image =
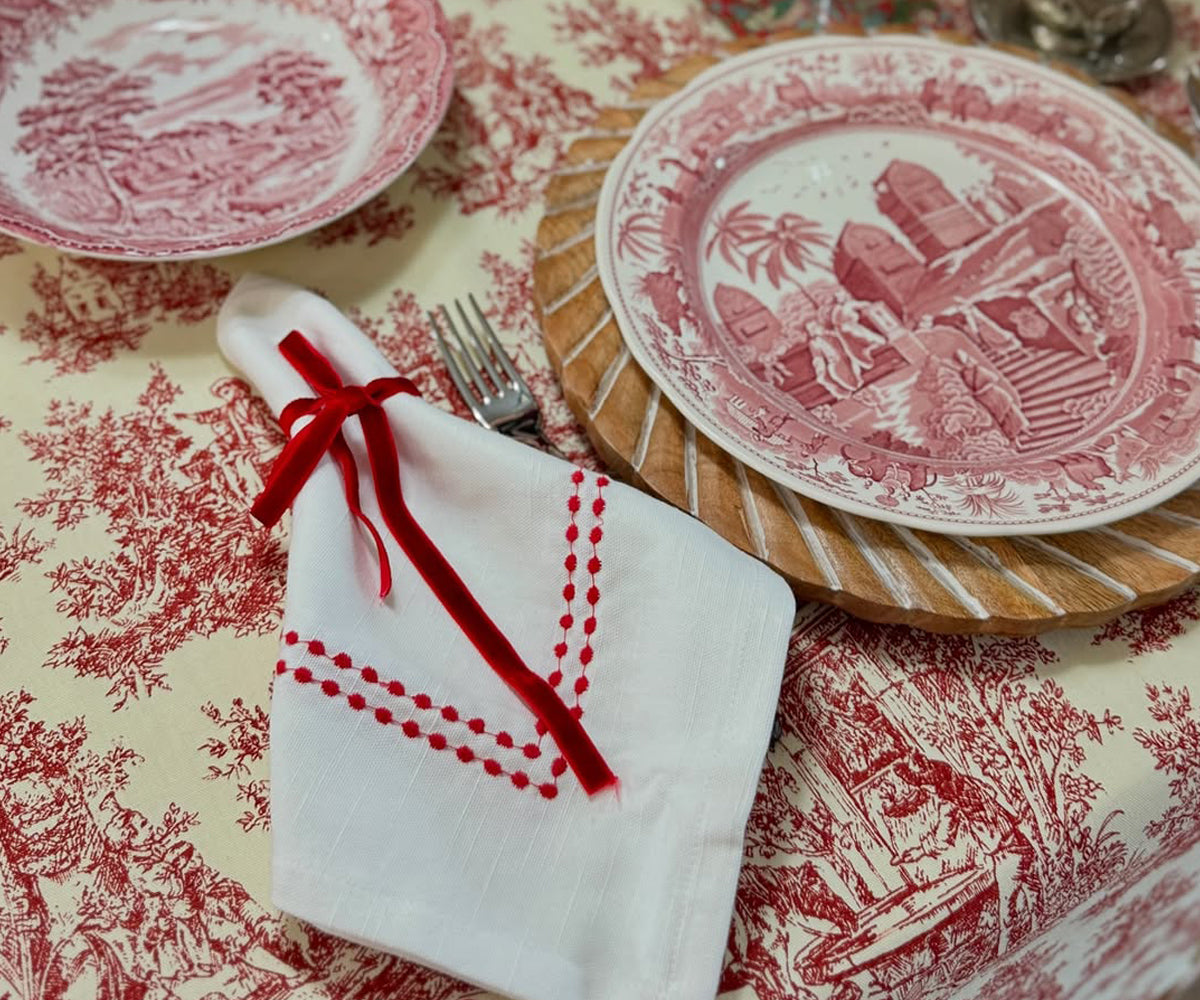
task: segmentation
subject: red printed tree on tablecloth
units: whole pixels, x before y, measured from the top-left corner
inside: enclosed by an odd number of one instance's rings
[[[571,137],[593,115],[592,97],[585,91],[568,85],[553,71],[546,55],[518,55],[505,49],[508,34],[502,25],[477,28],[471,14],[462,14],[450,21],[455,50],[456,89],[444,122],[427,151],[413,167],[417,187],[437,197],[455,197],[465,215],[490,207],[504,216],[517,215],[530,207],[540,195],[545,181]]]
[[[356,307],[346,308],[347,316],[374,341],[380,351],[399,373],[413,381],[426,401],[465,416],[470,415],[436,352],[425,312],[412,293],[402,289],[396,289],[387,303],[383,316],[370,316]]]
[[[21,690],[0,694],[0,900],[0,996],[47,1000],[70,997],[130,997],[219,996],[234,1000],[283,996],[301,983],[313,982],[318,995],[380,1000],[400,995],[418,1000],[446,1000],[463,990],[445,978],[324,935],[288,925],[250,897],[242,885],[211,868],[187,837],[198,817],[176,802],[167,803],[157,823],[122,802],[141,755],[117,742],[104,750],[89,748],[85,719],[49,724],[31,714],[34,698]]]
[[[156,323],[196,324],[212,317],[233,284],[228,273],[206,264],[180,263],[135,264],[100,260],[72,260],[63,258],[56,273],[37,263],[30,285],[40,305],[28,313],[19,335],[38,349],[28,360],[51,363],[57,374],[88,372],[101,362],[113,359],[120,351],[135,350]]]
[[[130,192],[119,184],[111,170],[137,148],[139,137],[127,120],[154,107],[154,102],[148,94],[150,78],[121,73],[113,66],[91,58],[72,60],[43,78],[41,101],[19,112],[17,122],[24,131],[15,146],[19,152],[35,156],[35,169],[39,177],[69,184],[95,178],[114,204],[112,221],[123,225],[131,215]]]
[[[264,760],[269,740],[269,715],[260,705],[247,706],[243,698],[234,698],[227,714],[210,701],[200,709],[221,731],[221,737],[211,737],[198,748],[222,763],[208,766],[208,780],[233,780],[237,787],[236,799],[249,807],[237,821],[242,830],[267,829],[270,821],[268,780],[262,776],[249,781],[240,780],[251,776],[253,766]]]
[[[1023,951],[1020,956],[1005,964],[989,978],[983,987],[975,996],[975,1000],[1066,1000],[1067,993],[1058,978],[1050,969],[1059,947],[1056,943],[1031,947]]]
[[[1189,689],[1181,687],[1147,685],[1146,690],[1151,718],[1160,725],[1156,728],[1139,728],[1134,731],[1134,738],[1153,755],[1157,770],[1170,776],[1169,786],[1172,802],[1161,817],[1146,826],[1146,835],[1161,842],[1171,853],[1178,853],[1193,847],[1200,839],[1200,715],[1193,706]]]
[[[0,258],[21,253],[22,247],[20,243],[14,238],[6,234],[0,233]]]
[[[866,626],[827,610],[814,617],[794,638],[780,699],[781,738],[768,762],[751,819],[722,988],[752,987],[762,1000],[784,1000],[820,986],[813,995],[856,998],[877,982],[901,995],[934,995],[941,987],[958,984],[1047,928],[1122,872],[1128,861],[1127,845],[1109,828],[1114,817],[1094,815],[1102,786],[1086,769],[1088,743],[1099,743],[1123,724],[1112,712],[1093,713],[1076,706],[1052,677],[1038,676],[1056,657],[1036,640],[933,636],[913,631]]]
[[[240,635],[270,632],[276,627],[282,599],[285,557],[277,538],[252,521],[247,510],[282,439],[263,406],[239,379],[222,379],[212,387],[220,405],[197,413],[173,414],[170,408],[182,391],[157,366],[132,413],[94,412],[92,405],[52,400],[43,431],[23,434],[22,439],[53,485],[19,505],[31,517],[51,519],[58,531],[70,530],[90,516],[104,518],[116,552],[102,556],[85,555],[56,565],[49,573],[59,612],[80,623],[49,650],[46,665],[105,680],[115,708],[169,684],[160,667],[165,656],[193,636],[209,636],[227,628]],[[202,427],[195,437],[183,431],[181,421]]]
[[[11,529],[6,529],[0,524],[0,583],[7,581],[16,582],[20,580],[20,567],[24,564],[36,564],[42,561],[41,556],[51,543],[34,537],[32,528],[23,528],[19,525]],[[0,630],[0,654],[6,650],[9,641]],[[0,626],[4,619],[0,616]]]
[[[632,61],[636,68],[632,75],[614,74],[611,83],[616,89],[629,89],[632,84],[662,72],[683,56],[712,49],[727,36],[716,21],[697,4],[681,18],[661,17],[643,12],[636,4],[612,0],[575,1],[551,4],[556,34],[565,42],[572,43],[579,50],[584,65],[604,67]]]
[[[1171,649],[1175,640],[1182,637],[1194,622],[1200,621],[1200,589],[1193,588],[1163,604],[1130,612],[1100,627],[1093,638],[1093,646],[1109,641],[1125,642],[1133,654],[1138,655],[1154,651],[1165,651]]]
[[[1096,995],[1137,996],[1157,969],[1169,964],[1172,958],[1194,948],[1200,937],[1200,909],[1195,905],[1200,877],[1186,867],[1158,878],[1147,890],[1140,886],[1128,891],[1105,910],[1103,922],[1089,950],[1089,958],[1082,977],[1084,985]],[[1180,986],[1179,982],[1169,982],[1166,986]]]
[[[1105,736],[1123,728],[1121,718],[1106,709],[1102,717],[1074,705],[1056,680],[1038,677],[1037,668],[1051,665],[1057,657],[1035,638],[937,637],[911,630],[897,630],[889,636],[888,651],[909,677],[905,695],[914,708],[913,719],[918,739],[961,771],[982,780],[1031,843],[1038,884],[1044,888],[1037,906],[1038,922],[1050,921],[1096,891],[1107,877],[1124,864],[1127,848],[1108,828],[1109,816],[1097,826],[1090,814],[1103,785],[1083,772],[1087,743],[1102,743]]]

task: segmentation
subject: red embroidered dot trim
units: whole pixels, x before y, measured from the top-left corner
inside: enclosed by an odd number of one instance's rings
[[[592,510],[597,522],[588,535],[592,553],[585,564],[590,581],[585,597],[590,607],[590,613],[583,622],[584,642],[579,651],[578,659],[581,666],[581,673],[574,683],[575,705],[581,716],[580,697],[588,688],[589,681],[586,675],[587,669],[594,657],[593,639],[597,626],[597,606],[600,600],[599,576],[602,568],[602,563],[599,557],[598,546],[603,537],[603,515],[607,505],[604,495],[604,489],[609,483],[607,477],[601,476],[596,479],[597,495],[592,504]]]
[[[562,632],[560,639],[553,649],[557,665],[547,678],[552,687],[557,688],[561,682],[563,661],[569,651],[568,634],[574,623],[573,604],[576,594],[574,575],[578,562],[574,547],[578,536],[578,528],[576,517],[581,507],[581,487],[585,480],[583,470],[575,469],[570,478],[575,488],[567,500],[567,504],[570,520],[565,536],[569,544],[569,551],[563,563],[568,577],[561,593],[565,603],[565,612],[559,622]]]
[[[465,744],[452,742],[444,732],[424,729],[414,717],[399,721],[389,707],[371,704],[363,694],[354,692],[346,696],[346,705],[355,712],[368,710],[377,723],[386,726],[397,726],[407,739],[424,738],[429,747],[435,751],[452,750],[457,760],[465,764],[480,763],[486,773],[494,777],[506,775],[517,789],[533,787],[546,799],[557,797],[557,780],[567,771],[566,762],[559,756],[549,765],[553,782],[535,783],[523,769],[508,770],[495,758],[480,758],[476,750]],[[518,746],[512,735],[506,731],[489,734],[483,718],[473,718],[464,722],[452,706],[433,706],[427,695],[406,697],[418,709],[423,705],[436,712],[446,722],[462,724],[474,734],[492,735],[495,744],[502,748],[520,753],[527,760],[538,760],[544,755],[538,743],[528,742]],[[297,683],[305,685],[317,682],[322,693],[331,698],[343,694],[341,685],[331,678],[317,680],[308,666],[289,667],[284,659],[276,663],[276,675],[290,674]],[[341,657],[321,653],[321,657],[342,670],[357,669],[363,679],[395,697],[393,689],[404,690],[399,682],[381,680],[373,668],[340,667]],[[306,646],[310,652],[314,643],[310,642]]]
[[[356,670],[364,682],[378,686],[394,697],[408,700],[417,710],[435,712],[447,722],[465,724],[473,734],[490,734],[498,745],[511,750],[515,745],[513,737],[505,732],[489,733],[484,719],[476,717],[464,722],[458,710],[452,705],[436,705],[428,694],[418,693],[410,696],[401,681],[382,679],[376,668],[369,666],[355,667],[348,654],[340,653],[333,655],[326,652],[323,644],[315,640],[305,644],[311,654],[314,644],[321,649],[323,653],[315,654],[335,665],[341,670]],[[322,683],[322,689],[332,696],[339,692],[337,682],[330,680]],[[301,666],[297,671],[297,679],[306,682],[313,680],[311,670]],[[282,674],[288,670],[285,660],[279,660],[276,666],[276,674]],[[384,713],[390,710],[381,709]]]
[[[328,654],[322,640],[312,639],[302,642],[297,632],[291,629],[282,636],[287,646],[303,645],[308,654],[324,659],[341,671],[357,670],[364,683],[376,686],[393,698],[408,700],[416,711],[435,712],[447,723],[464,725],[473,735],[490,735],[496,746],[534,761],[543,757],[541,739],[547,733],[541,722],[534,726],[540,740],[519,745],[508,731],[489,732],[486,722],[477,716],[464,720],[453,705],[436,705],[427,693],[409,695],[402,681],[382,679],[374,666],[357,667],[348,653]],[[544,799],[554,799],[558,793],[558,781],[569,768],[562,756],[556,756],[548,766],[553,781],[536,783],[525,770],[506,770],[498,759],[482,756],[471,746],[452,742],[446,733],[423,729],[415,718],[398,720],[390,707],[370,704],[363,694],[356,692],[346,696],[346,704],[354,711],[368,710],[379,725],[397,726],[407,739],[423,738],[433,751],[451,751],[462,764],[479,763],[490,777],[507,776],[516,789],[535,788]],[[606,476],[596,478],[597,494],[590,507],[596,523],[586,535],[592,551],[584,565],[589,577],[585,598],[590,607],[583,624],[584,641],[577,656],[583,670],[572,683],[576,703],[569,710],[576,720],[584,715],[578,699],[591,686],[585,672],[594,655],[592,639],[597,627],[596,611],[600,596],[598,579],[602,566],[596,549],[603,536],[603,515],[606,505],[602,490],[610,483]],[[563,564],[568,576],[562,592],[566,609],[559,622],[563,634],[553,648],[556,663],[547,680],[556,688],[564,681],[563,664],[570,651],[568,639],[576,621],[573,603],[579,594],[574,575],[580,565],[574,544],[581,538],[577,517],[582,508],[581,488],[587,477],[577,468],[570,477],[575,489],[566,502],[571,521],[564,535],[571,546]],[[310,667],[291,667],[282,659],[276,663],[276,675],[291,674],[296,683],[309,684],[315,680]],[[338,681],[327,678],[318,683],[322,692],[332,698],[343,693]]]
[[[581,592],[574,576],[581,562],[575,544],[580,537],[579,514],[583,507],[582,488],[587,478],[581,469],[572,472],[571,481],[574,487],[566,502],[570,521],[564,533],[570,547],[563,564],[568,576],[562,590],[565,611],[558,621],[563,633],[554,647],[555,665],[547,676],[548,683],[557,690],[564,682],[564,665],[570,650],[570,637],[577,620],[574,602]],[[598,578],[602,566],[597,547],[603,536],[603,515],[607,505],[602,491],[610,483],[607,477],[601,476],[596,479],[597,494],[589,506],[596,522],[586,535],[592,550],[584,565],[590,579],[584,596],[589,605],[587,617],[583,619],[583,643],[578,648],[578,659],[582,678],[593,658],[592,638],[597,628],[596,612],[600,597]],[[579,706],[579,697],[587,688],[589,682],[577,678],[573,685],[575,706]],[[535,725],[539,747],[546,734],[546,728],[540,722]]]

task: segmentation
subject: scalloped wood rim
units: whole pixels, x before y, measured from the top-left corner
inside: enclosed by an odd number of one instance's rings
[[[909,624],[936,632],[1032,634],[1059,627],[1101,624],[1130,609],[1164,602],[1200,579],[1200,487],[1195,485],[1154,510],[1093,531],[1038,537],[960,538],[909,529],[845,513],[782,488],[721,450],[686,421],[630,356],[597,275],[593,238],[597,199],[607,170],[647,110],[722,59],[772,41],[807,36],[799,31],[725,44],[716,54],[695,55],[637,86],[622,105],[601,108],[590,130],[574,142],[547,187],[545,215],[538,228],[533,287],[548,355],[560,376],[567,401],[612,473],[699,518],[739,548],[764,560],[787,579],[800,598],[828,602],[871,621]],[[1189,139],[1180,129],[1149,117],[1128,94],[1100,87],[1137,112],[1150,127],[1191,153]],[[937,38],[956,44],[978,44],[960,35],[936,31]],[[1029,50],[996,46],[1021,57],[1045,61]],[[1054,64],[1076,78],[1092,82],[1072,68]],[[827,33],[864,34],[852,28]]]

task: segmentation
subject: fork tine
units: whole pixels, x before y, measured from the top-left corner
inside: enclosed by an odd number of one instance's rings
[[[491,347],[499,363],[514,385],[532,398],[532,394],[524,380],[511,361],[494,331],[485,314],[475,299],[473,293],[469,293],[468,297],[473,307]]]
[[[492,392],[485,382],[475,360],[454,323],[445,305],[440,305],[440,309],[446,326],[453,335],[461,350],[461,363],[467,374],[475,385],[484,403],[490,402],[492,398]]]
[[[497,390],[497,395],[503,395],[508,386],[502,378],[491,360],[489,349],[480,338],[463,308],[461,301],[456,299],[455,306],[460,317],[474,345],[478,350],[486,370]]]
[[[429,311],[428,316],[435,341],[435,345],[457,390],[477,416],[477,398],[464,378],[460,367],[442,333],[435,312]]]

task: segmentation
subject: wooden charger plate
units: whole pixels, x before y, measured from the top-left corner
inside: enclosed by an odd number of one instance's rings
[[[566,400],[614,474],[699,518],[735,545],[765,561],[788,580],[800,598],[828,602],[871,621],[909,624],[937,632],[1031,634],[1058,627],[1100,624],[1130,609],[1163,602],[1200,579],[1200,485],[1195,485],[1151,511],[1096,529],[1059,535],[973,538],[948,536],[891,525],[839,511],[783,488],[724,452],[687,422],[631,357],[598,277],[593,238],[598,196],[608,168],[649,108],[722,59],[776,39],[803,37],[793,31],[767,40],[744,40],[723,46],[717,53],[692,57],[634,89],[626,103],[601,109],[590,131],[573,143],[546,189],[546,213],[539,227],[533,289],[549,357],[561,378]],[[1109,91],[1164,136],[1190,151],[1190,142],[1180,130],[1148,118],[1125,93]],[[956,44],[976,44],[962,36],[939,32],[938,37]],[[997,46],[1024,57],[1040,58],[1024,50]]]

